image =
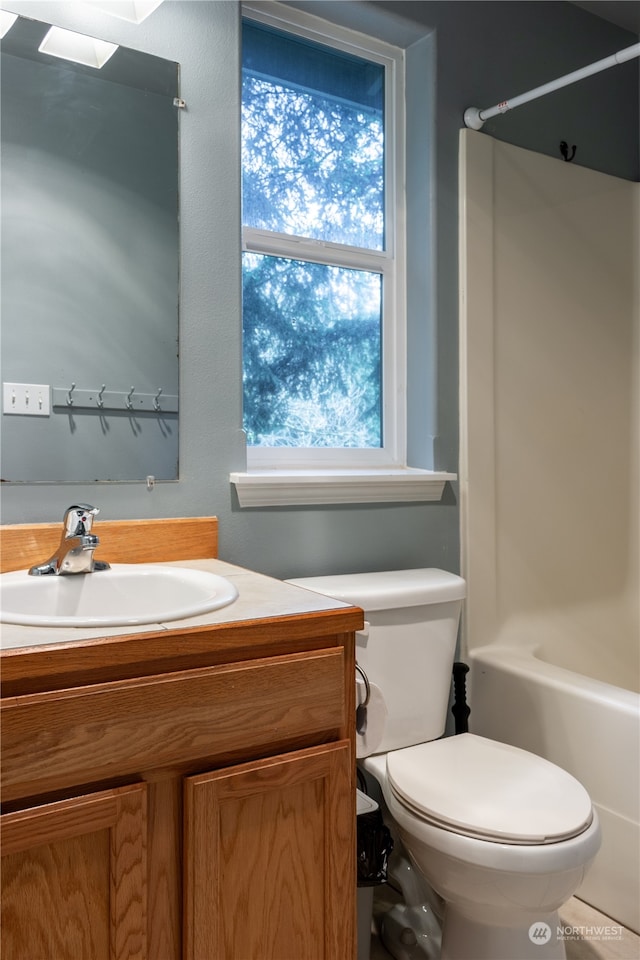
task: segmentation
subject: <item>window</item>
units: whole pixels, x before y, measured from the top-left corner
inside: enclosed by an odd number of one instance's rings
[[[244,8],[242,43],[243,287],[243,412],[249,470],[405,470],[405,315],[403,211],[404,137],[403,51],[290,9],[272,15],[261,9]],[[320,496],[313,500],[290,500],[286,502],[332,502]],[[233,474],[232,482],[248,481],[250,476]]]
[[[397,376],[384,336],[398,321],[395,278],[393,106],[397,60],[367,53],[342,39],[331,42],[308,29],[287,33],[269,23],[245,19],[243,26],[243,344],[244,424],[252,463],[258,451],[262,462],[397,462],[395,416],[385,395]]]

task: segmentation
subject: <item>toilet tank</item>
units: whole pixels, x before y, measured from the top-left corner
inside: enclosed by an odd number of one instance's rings
[[[381,689],[388,713],[383,739],[375,752],[381,753],[438,738],[444,733],[459,620],[466,584],[459,576],[434,568],[415,569],[296,579],[289,582],[360,607],[365,611],[365,631],[356,634],[356,658],[371,682]]]

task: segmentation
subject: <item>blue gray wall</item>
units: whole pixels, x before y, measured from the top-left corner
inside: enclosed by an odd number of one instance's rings
[[[223,558],[279,577],[431,564],[457,571],[459,560],[458,506],[454,485],[441,503],[239,510],[227,475],[245,467],[241,429],[239,75],[239,7],[235,0],[166,2],[138,28],[70,3],[33,1],[11,3],[12,9],[178,61],[181,66],[181,94],[188,104],[180,119],[181,273],[181,342],[180,481],[158,484],[151,493],[141,484],[9,485],[2,490],[3,522],[57,520],[74,497],[100,505],[103,518],[125,518],[217,514],[220,519],[220,553]],[[414,137],[428,136],[433,147],[433,167],[422,172],[410,165],[409,202],[418,213],[411,222],[410,336],[423,352],[412,351],[410,446],[419,457],[427,445],[421,432],[434,434],[436,468],[456,471],[458,440],[457,300],[457,188],[458,132],[466,106],[488,106],[630,45],[637,38],[565,2],[482,2],[382,0],[372,4],[319,2],[302,5],[408,46],[408,69],[420,78],[434,69],[435,91],[412,89],[407,106]],[[522,146],[557,156],[560,139],[578,146],[576,161],[628,179],[640,180],[638,153],[638,76],[636,60],[495,120],[485,131]],[[429,391],[420,372],[437,371],[437,387]],[[433,200],[433,244],[424,223]],[[432,286],[423,279],[431,262],[435,268]]]

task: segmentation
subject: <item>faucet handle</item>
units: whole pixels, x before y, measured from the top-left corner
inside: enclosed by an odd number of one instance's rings
[[[99,513],[99,509],[91,505],[85,504],[74,504],[66,509],[63,520],[66,537],[86,535],[90,533],[94,517]]]

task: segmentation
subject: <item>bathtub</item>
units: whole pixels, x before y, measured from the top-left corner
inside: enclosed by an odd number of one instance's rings
[[[640,695],[635,688],[638,677],[634,664],[626,670],[611,657],[609,682],[568,669],[566,664],[571,652],[559,642],[542,644],[522,637],[504,642],[504,633],[497,642],[469,651],[469,676],[470,728],[473,732],[532,751],[563,767],[584,784],[597,808],[602,827],[602,848],[576,896],[620,923],[640,934]],[[595,675],[598,669],[586,659],[586,669]],[[635,651],[638,639],[626,648]]]

